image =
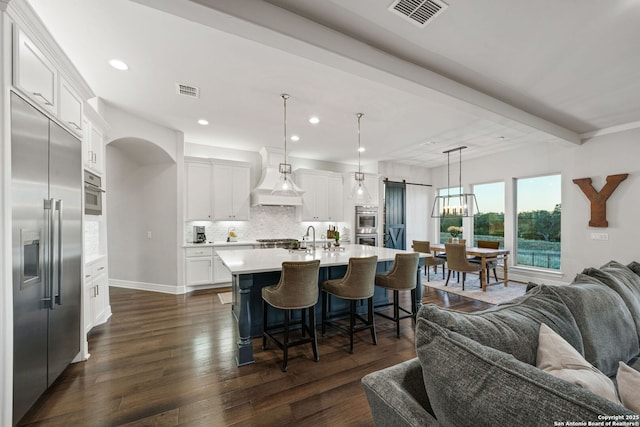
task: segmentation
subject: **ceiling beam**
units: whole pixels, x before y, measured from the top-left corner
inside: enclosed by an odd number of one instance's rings
[[[427,69],[379,50],[339,32],[266,2],[257,0],[246,0],[233,2],[222,0],[131,0],[200,24],[281,50],[412,94],[417,95],[504,125],[521,129],[531,128],[546,133],[554,141],[568,145],[579,145],[583,141],[578,133],[541,118]]]

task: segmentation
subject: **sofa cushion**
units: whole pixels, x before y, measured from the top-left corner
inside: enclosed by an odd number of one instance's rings
[[[620,398],[625,407],[639,414],[640,414],[640,393],[638,392],[640,389],[640,372],[631,368],[622,362],[619,362],[619,368],[616,376]]]
[[[550,374],[579,386],[611,401],[620,404],[613,381],[596,369],[588,362],[566,341],[543,323],[540,327],[537,356],[537,367]]]
[[[594,282],[595,278],[578,275],[577,280],[569,286],[565,285],[556,286],[546,285],[540,287],[548,288],[557,294],[565,303],[573,315],[582,336],[585,359],[609,377],[614,377],[617,371],[619,361],[628,362],[638,355],[640,351],[638,338],[634,322],[630,313],[621,297],[614,291],[601,283]]]
[[[627,265],[627,267],[635,273],[635,274],[640,275],[640,263],[639,263],[635,261]]]
[[[417,318],[416,343],[418,356],[421,362],[425,385],[434,413],[440,424],[456,426],[539,425],[554,425],[554,421],[597,421],[601,415],[634,415],[630,411],[601,397],[548,374],[535,367],[520,361],[508,354],[483,345],[458,333],[448,330],[424,317]]]
[[[540,323],[545,323],[566,340],[580,353],[584,354],[582,339],[577,325],[571,313],[558,295],[543,286],[539,286],[531,290],[521,297],[482,312],[466,313],[440,308],[434,305],[425,305],[421,309],[417,317],[425,318],[442,326],[484,344],[513,355],[519,360],[532,365],[536,365],[536,357],[539,327]]]
[[[582,274],[595,278],[618,293],[621,297],[629,310],[634,320],[638,337],[640,341],[640,276],[637,275],[625,265],[612,261],[598,269],[594,268],[588,268],[584,270]]]

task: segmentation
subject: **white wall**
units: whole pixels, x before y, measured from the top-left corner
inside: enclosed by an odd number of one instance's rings
[[[177,168],[176,163],[142,164],[129,154],[126,149],[114,143],[107,146],[107,174],[109,178],[107,190],[108,219],[108,249],[110,282],[121,281],[149,284],[157,284],[177,287],[178,282],[177,263],[177,252],[179,243],[174,232],[178,220],[175,207],[178,203],[176,178]],[[149,231],[152,237],[148,238]]]
[[[472,184],[505,181],[505,248],[514,250],[513,222],[514,179],[558,173],[562,175],[562,262],[560,274],[531,273],[513,268],[512,273],[516,276],[528,277],[533,280],[569,282],[586,267],[598,267],[611,260],[616,260],[625,264],[640,259],[635,243],[640,240],[640,229],[637,225],[637,219],[640,212],[640,202],[636,196],[640,193],[640,143],[640,129],[636,129],[592,138],[580,146],[564,147],[551,144],[542,144],[536,147],[522,148],[481,158],[465,161],[463,155],[463,185],[466,192]],[[590,203],[572,179],[590,177],[596,190],[600,191],[606,180],[606,175],[629,173],[628,179],[622,182],[607,203],[608,228],[589,227]],[[446,167],[433,169],[433,191],[446,186]],[[593,232],[608,232],[609,241],[592,240],[589,235]],[[435,227],[435,220],[430,227]]]

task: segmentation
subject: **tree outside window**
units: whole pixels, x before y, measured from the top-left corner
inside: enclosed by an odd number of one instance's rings
[[[522,265],[560,270],[561,261],[561,174],[539,177],[517,180],[517,208],[516,263]]]
[[[473,190],[477,200],[480,213],[475,214],[473,219],[474,235],[474,242],[473,246],[478,246],[478,240],[500,241],[500,248],[504,248],[504,226],[505,186],[503,182],[492,183],[474,185]]]

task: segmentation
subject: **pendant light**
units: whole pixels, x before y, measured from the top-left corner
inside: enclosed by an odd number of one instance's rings
[[[356,113],[357,121],[358,149],[358,172],[354,173],[355,181],[349,199],[354,200],[355,203],[359,205],[364,205],[370,203],[371,197],[365,185],[364,179],[365,181],[364,173],[361,172],[361,138],[360,123],[363,113]]]
[[[467,148],[465,145],[442,152],[447,155],[447,195],[440,195],[436,196],[432,210],[431,217],[438,218],[472,217],[479,212],[475,194],[462,192],[462,182],[461,177],[462,173],[461,158],[461,154],[462,150]],[[459,193],[455,194],[450,194],[450,154],[455,151],[459,151]]]
[[[272,192],[273,195],[286,196],[291,196],[295,197],[299,195],[295,188],[297,188],[291,177],[292,171],[291,165],[287,161],[287,130],[286,126],[287,120],[287,100],[291,97],[287,94],[280,94],[281,98],[283,99],[284,115],[284,163],[279,163],[279,170],[280,176]]]

